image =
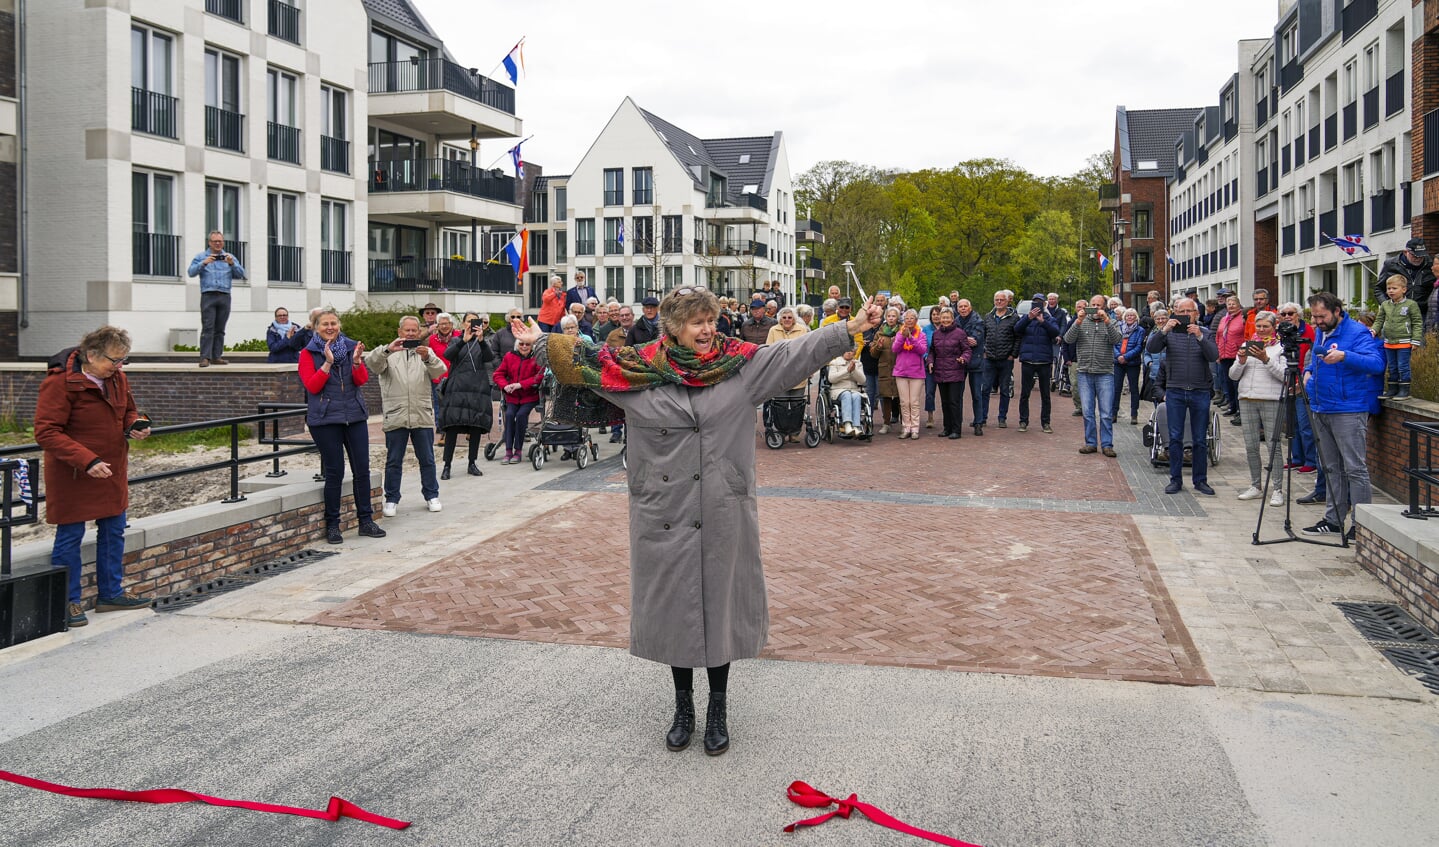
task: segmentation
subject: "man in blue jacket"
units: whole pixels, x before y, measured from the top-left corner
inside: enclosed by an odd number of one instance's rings
[[[1019,339],[1019,359],[1021,363],[1021,387],[1019,432],[1027,432],[1030,414],[1029,400],[1031,391],[1037,382],[1041,398],[1041,427],[1043,432],[1052,434],[1050,385],[1055,351],[1055,340],[1060,338],[1060,331],[1056,318],[1048,312],[1045,299],[1037,295],[1031,303],[1029,313],[1017,320],[1015,332]]]
[[[233,279],[247,279],[246,271],[236,257],[224,250],[224,234],[218,230],[210,232],[207,240],[208,248],[195,256],[188,269],[188,276],[200,278],[201,299],[200,303],[202,327],[200,338],[200,367],[207,367],[211,364],[224,365],[229,363],[223,358],[225,329],[231,309],[231,288]]]
[[[1355,505],[1372,502],[1372,489],[1366,459],[1367,416],[1377,411],[1386,359],[1380,343],[1367,328],[1344,313],[1340,299],[1332,292],[1318,292],[1308,298],[1316,336],[1304,373],[1311,422],[1328,486],[1324,519],[1302,531],[1311,535],[1336,535],[1344,531],[1346,539],[1352,540],[1354,533],[1351,512]],[[1350,521],[1348,532],[1343,529],[1346,521]]]

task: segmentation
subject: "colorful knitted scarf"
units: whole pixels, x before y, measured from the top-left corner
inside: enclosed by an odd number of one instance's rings
[[[887,323],[882,323],[878,328],[879,333],[887,337],[893,337],[898,331],[900,327],[900,324],[891,325]]]

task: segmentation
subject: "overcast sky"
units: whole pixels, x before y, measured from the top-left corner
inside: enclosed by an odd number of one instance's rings
[[[1111,148],[1115,105],[1138,109],[1217,105],[1219,88],[1237,69],[1237,40],[1272,37],[1278,9],[1275,0],[1125,0],[888,0],[728,0],[718,3],[546,0],[513,6],[474,0],[413,0],[459,62],[488,74],[522,35],[527,72],[517,87],[517,111],[530,135],[523,156],[553,174],[570,172],[626,94],[638,105],[703,138],[783,133],[795,175],[823,160],[844,159],[885,168],[945,167],[968,158],[1001,156],[1041,176],[1078,171],[1088,155]],[[487,164],[511,145],[491,141],[480,151]]]

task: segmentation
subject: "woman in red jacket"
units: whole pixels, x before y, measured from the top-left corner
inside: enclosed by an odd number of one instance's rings
[[[81,602],[81,542],[87,521],[96,521],[97,612],[120,611],[146,607],[150,601],[122,591],[125,525],[128,502],[128,438],[143,439],[149,435],[149,422],[138,413],[122,368],[132,344],[126,331],[106,325],[86,335],[77,347],[64,350],[50,360],[48,374],[40,387],[34,421],[35,440],[43,450],[47,522],[56,526],[51,564],[69,569],[68,623],[72,628],[88,624]]]
[[[504,392],[504,429],[503,436],[506,449],[505,464],[519,464],[523,453],[524,438],[529,416],[539,399],[538,388],[544,375],[532,353],[532,343],[517,340],[515,350],[506,354],[494,373],[492,382]]]
[[[542,330],[546,332],[559,332],[558,324],[566,311],[564,281],[560,276],[551,276],[549,286],[542,294],[542,305],[537,320]]]

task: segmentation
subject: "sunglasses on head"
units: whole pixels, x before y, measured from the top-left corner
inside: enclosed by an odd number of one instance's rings
[[[705,285],[694,285],[677,289],[673,292],[674,296],[685,296],[699,292],[709,291]]]

